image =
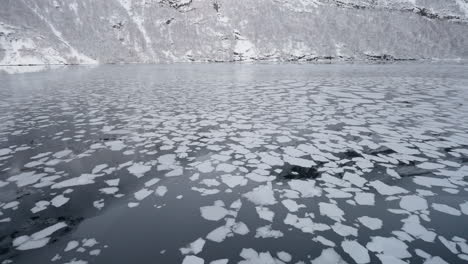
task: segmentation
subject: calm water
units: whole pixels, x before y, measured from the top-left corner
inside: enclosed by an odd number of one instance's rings
[[[58,68],[35,73],[13,74],[0,73],[0,259],[21,263],[152,263],[208,263],[283,263],[320,263],[345,261],[349,263],[396,263],[400,260],[416,263],[464,263],[468,258],[468,187],[468,66],[439,64],[357,65],[252,65],[218,64],[182,65],[138,65]]]

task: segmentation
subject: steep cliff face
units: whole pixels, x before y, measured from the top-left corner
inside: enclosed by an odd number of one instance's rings
[[[0,65],[35,64],[143,63],[193,61],[243,61],[254,60],[309,61],[321,59],[419,59],[434,58],[447,59],[468,58],[468,0],[260,0],[108,0],[104,1],[82,0],[0,0]]]

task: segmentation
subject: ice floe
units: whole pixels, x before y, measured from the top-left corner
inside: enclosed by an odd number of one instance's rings
[[[368,250],[360,244],[355,240],[346,240],[341,243],[342,250],[347,253],[355,262],[361,264],[370,262],[370,257],[368,253]]]
[[[207,220],[214,221],[218,221],[225,217],[229,212],[229,211],[225,209],[226,208],[219,206],[215,205],[213,206],[205,206],[200,208],[201,213],[202,217],[206,219]]]
[[[50,238],[49,236],[61,229],[67,227],[67,224],[63,222],[59,222],[33,234],[29,236],[27,235],[16,237],[13,241],[13,246],[18,250],[28,250],[43,247],[49,242]]]
[[[253,203],[257,205],[272,205],[277,203],[274,194],[272,187],[269,185],[262,185],[255,188],[251,191],[243,195],[245,197]]]

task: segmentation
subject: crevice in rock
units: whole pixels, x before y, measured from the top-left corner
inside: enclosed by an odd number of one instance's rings
[[[382,54],[376,55],[368,54],[364,54],[368,60],[377,61],[412,61],[417,60],[414,58],[398,58],[388,54]]]
[[[411,11],[423,17],[429,18],[429,19],[448,20],[459,20],[459,21],[463,20],[461,17],[453,15],[441,15],[437,13],[432,12],[431,10],[424,8],[420,8],[416,7]]]
[[[180,12],[187,12],[192,10],[194,10],[190,8],[191,5],[193,0],[161,0],[160,3],[167,5],[175,9]]]
[[[119,22],[114,24],[113,23],[112,28],[120,30],[121,29],[124,27],[124,23],[123,22]]]
[[[171,24],[173,20],[174,22],[175,18],[171,18],[165,21],[166,26],[167,25]]]
[[[213,3],[213,7],[216,12],[219,13],[220,9],[220,4],[215,0]]]

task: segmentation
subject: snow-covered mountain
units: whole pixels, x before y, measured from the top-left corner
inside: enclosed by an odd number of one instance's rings
[[[310,61],[324,59],[451,59],[468,59],[468,0],[234,0],[0,0],[0,65],[40,64],[139,63],[192,61],[238,61],[253,60]]]

